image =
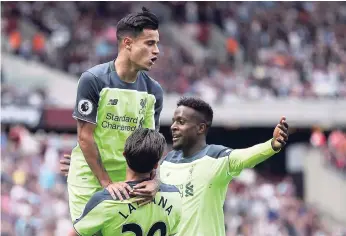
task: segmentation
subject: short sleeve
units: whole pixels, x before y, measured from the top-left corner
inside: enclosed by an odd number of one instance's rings
[[[238,175],[240,173],[235,172],[230,169],[230,164],[229,166],[230,161],[229,157],[233,150],[233,149],[220,145],[211,145],[211,146],[207,153],[207,156],[211,157],[212,162],[210,165],[210,169],[213,181],[214,182],[221,182],[228,181],[234,176]]]
[[[258,144],[248,148],[242,149],[238,149],[227,151],[227,149],[214,153],[220,153],[214,155],[217,159],[215,162],[214,169],[216,178],[229,180],[233,177],[239,175],[242,170],[248,168],[253,168],[258,164],[266,160],[278,152],[273,150],[271,144],[271,139],[266,142]]]
[[[78,82],[76,102],[73,114],[74,118],[89,122],[95,124],[97,123],[97,113],[99,98],[99,88],[97,79],[92,73],[88,72],[84,72],[81,76]]]

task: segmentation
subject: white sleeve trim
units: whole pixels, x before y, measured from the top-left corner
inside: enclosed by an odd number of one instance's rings
[[[93,124],[97,125],[97,123],[84,119],[78,117],[73,115],[72,117],[76,120],[80,120]]]

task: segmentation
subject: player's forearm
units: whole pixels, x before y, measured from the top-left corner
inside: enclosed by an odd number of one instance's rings
[[[231,164],[233,162],[231,161],[238,163],[239,167],[242,168],[252,168],[258,164],[264,161],[275,154],[277,152],[273,150],[271,143],[272,140],[268,140],[267,142],[255,145],[251,147],[244,149],[236,149],[232,151],[229,157],[230,159]]]
[[[87,138],[79,139],[79,144],[84,156],[86,161],[93,173],[95,175],[99,182],[102,187],[106,187],[110,182],[111,184],[111,180],[102,162],[101,156],[97,145],[93,137],[91,137]]]

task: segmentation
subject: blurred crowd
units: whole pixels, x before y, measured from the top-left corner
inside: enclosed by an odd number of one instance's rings
[[[346,97],[346,3],[300,2],[211,2],[200,3],[190,2],[177,2],[172,4],[175,14],[175,20],[183,25],[195,26],[197,28],[196,39],[206,45],[211,38],[210,22],[218,26],[227,38],[226,45],[229,55],[228,63],[214,65],[211,61],[201,65],[186,64],[175,78],[168,81],[177,81],[176,87],[169,87],[173,89],[180,88],[179,93],[197,93],[214,100],[223,101],[238,99],[239,97],[253,99],[272,99],[276,97]],[[239,62],[240,66],[235,65],[240,53],[243,59]]]
[[[346,176],[346,132],[339,129],[332,131],[328,136],[320,129],[316,129],[312,134],[310,140],[311,144],[316,147],[320,148],[324,152],[325,158],[327,165],[331,166],[335,169],[340,170],[338,171]]]
[[[166,93],[198,95],[210,101],[226,102],[241,99],[274,99],[278,97],[303,98],[346,98],[346,2],[162,2],[162,6],[171,11],[172,21],[189,31],[203,48],[209,49],[213,25],[219,28],[225,38],[224,46],[228,54],[226,62],[221,64],[208,58],[202,63],[194,62],[189,52],[173,42],[163,32],[160,36],[160,58],[149,74],[161,83]],[[114,59],[117,53],[116,26],[119,19],[133,10],[135,2],[1,2],[2,49],[30,60],[36,60],[79,77],[83,71],[97,64]],[[1,133],[1,236],[28,236],[32,235],[45,236],[69,235],[73,230],[70,221],[67,201],[66,178],[59,174],[59,159],[63,153],[69,153],[76,143],[76,135],[46,133],[42,131],[31,133],[22,126],[13,126],[7,133],[2,126]],[[225,205],[227,235],[255,235],[343,235],[339,229],[330,230],[313,209],[296,197],[295,188],[290,178],[276,181],[263,178],[250,170],[245,172],[231,184]],[[317,128],[311,136],[311,144],[325,152],[326,164],[346,174],[346,133],[337,129],[327,135]],[[1,106],[15,104],[42,108],[46,103],[52,103],[43,89],[31,90],[4,86],[2,75]],[[157,8],[152,8],[161,18],[164,14]]]
[[[34,134],[30,133],[27,129],[21,126],[14,126],[7,132],[5,132],[5,127],[2,127],[1,136],[1,236],[53,236],[68,235],[73,229],[70,220],[67,198],[66,179],[59,174],[59,159],[63,152],[70,151],[77,140],[75,136],[66,135],[48,134],[43,131],[39,131]]]
[[[18,86],[10,85],[5,83],[1,83],[1,107],[13,105],[20,106],[28,106],[32,107],[43,108],[45,104],[51,104],[52,102],[49,97],[48,95],[47,97],[46,90],[43,88],[27,88]]]
[[[338,226],[332,226],[319,215],[312,207],[308,206],[300,199],[296,197],[295,188],[292,179],[288,177],[279,180],[264,178],[258,175],[252,169],[243,171],[240,177],[233,181],[229,188],[228,195],[225,205],[226,224],[228,229],[227,236],[243,236],[258,235],[275,236],[279,235],[284,236],[307,236],[346,235],[346,227]]]
[[[207,49],[211,39],[212,26],[217,26],[225,38],[224,46],[228,53],[228,60],[221,64],[211,60],[206,60],[202,63],[194,63],[191,57],[191,53],[172,43],[167,35],[161,33],[160,58],[150,74],[161,83],[167,93],[192,94],[204,96],[209,100],[228,101],[241,98],[254,99],[274,99],[278,97],[290,97],[294,98],[309,97],[346,97],[346,4],[342,2],[162,2],[162,7],[171,12],[171,20],[183,27],[189,27],[197,42]],[[118,20],[133,9],[134,2],[60,2],[2,2],[2,31],[6,34],[7,50],[24,57],[40,60],[47,64],[78,76],[86,69],[94,65],[114,59],[117,53],[116,34],[115,26]],[[35,29],[33,34],[27,37],[20,20],[31,22]],[[153,7],[153,11],[161,17],[160,8]]]

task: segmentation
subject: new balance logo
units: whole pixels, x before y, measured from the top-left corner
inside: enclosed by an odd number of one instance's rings
[[[190,183],[192,182],[190,182],[186,184],[185,191],[185,197],[194,196],[194,188],[193,190],[194,186]]]
[[[107,105],[109,106],[112,105],[112,106],[117,105],[118,101],[118,99],[110,99]]]

